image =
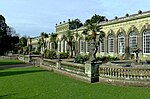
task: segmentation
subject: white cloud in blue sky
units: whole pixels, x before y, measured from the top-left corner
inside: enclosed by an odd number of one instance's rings
[[[15,28],[17,32],[18,33],[22,35],[35,36],[39,36],[41,32],[46,32],[48,33],[55,32],[55,24],[61,22],[65,20],[78,18],[83,22],[88,18],[95,14],[104,15],[109,19],[111,19],[115,17],[116,16],[124,16],[126,13],[133,14],[138,12],[138,10],[142,10],[145,11],[150,10],[150,1],[148,0],[0,0],[0,14],[4,15],[6,19],[7,24]]]

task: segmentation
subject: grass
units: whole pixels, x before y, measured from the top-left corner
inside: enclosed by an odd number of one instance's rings
[[[39,67],[24,67],[20,68],[15,68],[0,70],[0,99],[49,99],[148,99],[150,96],[150,88],[138,87],[132,87],[118,86],[106,85],[108,84],[95,83],[91,84],[75,80],[71,78],[61,75],[45,70]]]
[[[23,62],[19,60],[0,60],[0,65],[7,65],[18,64],[22,64]]]

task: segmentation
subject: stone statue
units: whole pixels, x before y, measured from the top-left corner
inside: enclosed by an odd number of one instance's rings
[[[143,51],[141,49],[137,47],[137,44],[134,51],[133,49],[133,53],[135,53],[135,58],[137,63],[139,59],[139,55],[137,55],[141,52],[139,51]]]

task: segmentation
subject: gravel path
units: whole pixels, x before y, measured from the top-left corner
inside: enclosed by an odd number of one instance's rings
[[[23,67],[32,66],[31,64],[15,64],[11,65],[0,65],[0,69],[13,68],[19,67]]]

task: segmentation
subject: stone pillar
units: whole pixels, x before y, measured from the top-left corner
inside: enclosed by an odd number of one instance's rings
[[[61,60],[58,60],[56,63],[57,69],[61,69]]]
[[[114,54],[117,55],[118,53],[118,40],[117,36],[114,36]]]
[[[49,48],[51,52],[52,48],[52,44],[51,42],[49,47],[51,48]]]
[[[137,39],[138,37],[137,42],[138,42],[137,46],[140,50],[144,50],[142,48],[144,47],[142,46],[143,44],[142,45],[143,41],[142,38],[143,40],[142,36],[143,38],[142,33],[139,33]],[[142,59],[143,57],[142,52],[144,51],[140,51],[139,55],[139,59]]]
[[[63,52],[64,46],[64,42],[62,40],[61,42],[61,52]]]
[[[67,52],[67,42],[65,40],[65,52]]]
[[[83,41],[83,50],[84,48],[83,52],[86,53],[86,41]]]
[[[108,52],[108,41],[107,37],[105,37],[104,42],[104,50],[105,56]]]
[[[58,52],[60,52],[60,41],[58,41]]]
[[[40,61],[40,66],[44,65],[43,64],[43,56],[41,56]]]
[[[101,63],[100,61],[92,61],[94,62],[89,62],[85,64],[85,73],[90,79],[91,84],[92,83],[100,81],[99,80],[99,67]]]

